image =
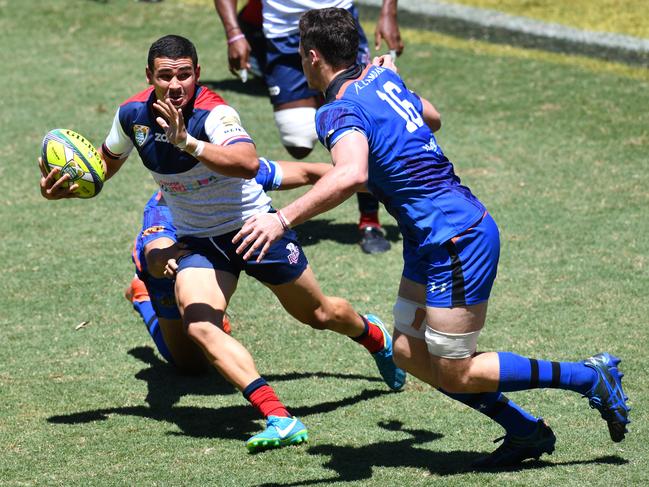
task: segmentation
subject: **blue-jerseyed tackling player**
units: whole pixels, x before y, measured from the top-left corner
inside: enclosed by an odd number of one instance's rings
[[[605,352],[579,362],[557,362],[533,359],[506,352],[476,352],[477,338],[485,322],[488,300],[497,269],[500,245],[498,227],[483,205],[459,180],[432,133],[441,126],[440,116],[430,103],[409,90],[395,71],[381,67],[355,64],[356,27],[350,15],[342,9],[312,10],[301,17],[300,25],[302,65],[310,85],[324,92],[327,103],[317,111],[316,126],[320,140],[331,153],[335,167],[305,195],[278,211],[277,216],[259,215],[248,221],[235,237],[245,258],[277,239],[291,225],[298,224],[337,205],[364,186],[377,196],[398,222],[404,241],[404,267],[394,311],[394,358],[397,365],[446,394],[493,419],[507,431],[501,446],[488,456],[475,462],[475,468],[495,468],[515,465],[554,451],[555,435],[546,424],[505,397],[502,393],[537,388],[557,388],[584,394],[607,422],[612,441],[624,440],[629,409],[617,366],[621,360]]]

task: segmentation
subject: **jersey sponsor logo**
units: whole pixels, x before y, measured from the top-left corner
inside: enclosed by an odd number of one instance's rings
[[[287,244],[285,248],[289,251],[288,258],[288,262],[293,265],[298,263],[300,252],[300,251],[299,247],[295,244],[291,242],[291,243]]]
[[[134,124],[133,126],[134,138],[136,143],[140,148],[144,143],[148,136],[150,129],[149,127],[144,125]]]
[[[155,133],[154,136],[154,140],[157,142],[170,143],[168,138],[166,134],[164,133]]]
[[[148,228],[144,230],[142,234],[144,237],[157,233],[163,232],[165,229],[165,227],[160,225],[156,225],[158,226],[153,226]]]
[[[209,177],[193,181],[183,183],[178,181],[159,181],[160,188],[163,192],[168,194],[181,193],[188,193],[197,191],[206,186],[213,184],[219,180],[218,176],[214,175]]]
[[[279,86],[275,85],[268,88],[269,94],[271,96],[277,96],[279,95],[281,90]]]

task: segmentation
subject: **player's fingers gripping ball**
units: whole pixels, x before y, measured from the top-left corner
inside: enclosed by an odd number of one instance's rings
[[[57,179],[66,174],[69,174],[68,187],[74,184],[79,186],[73,193],[82,198],[90,198],[95,196],[101,191],[105,178],[105,169],[98,152],[88,140],[74,131],[66,129],[54,129],[45,135],[42,145],[42,160],[48,172],[55,168],[59,168]]]

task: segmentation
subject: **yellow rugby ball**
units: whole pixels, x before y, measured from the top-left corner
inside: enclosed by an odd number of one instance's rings
[[[66,174],[70,176],[68,184],[78,184],[75,194],[82,198],[91,198],[95,196],[101,191],[105,178],[105,169],[98,152],[92,144],[83,136],[69,129],[54,129],[45,135],[42,145],[42,159],[49,172],[56,167],[60,169],[59,178]]]

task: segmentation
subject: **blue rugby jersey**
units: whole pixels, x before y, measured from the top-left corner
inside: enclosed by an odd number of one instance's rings
[[[354,65],[332,81],[325,94],[327,102],[316,112],[316,129],[321,143],[329,150],[345,135],[352,131],[358,131],[366,137],[369,145],[368,178],[367,188],[382,202],[397,221],[403,237],[424,251],[431,246],[437,246],[466,230],[484,215],[485,207],[455,175],[452,163],[447,159],[422,116],[422,102],[416,94],[407,89],[402,79],[391,70],[376,66]]]

